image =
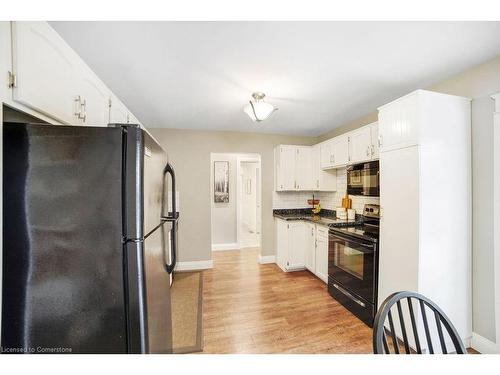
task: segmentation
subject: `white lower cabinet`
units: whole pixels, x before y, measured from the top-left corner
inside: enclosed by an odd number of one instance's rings
[[[306,223],[307,227],[306,240],[306,246],[305,250],[306,252],[305,261],[305,265],[308,270],[314,273],[316,268],[316,243],[315,245],[316,239],[316,225],[311,223]]]
[[[276,235],[277,265],[286,272],[305,268],[306,248],[306,236],[305,236],[307,228],[306,223],[302,221],[287,221],[279,219],[275,219]]]
[[[287,221],[280,219],[275,219],[275,223],[277,259],[278,266],[285,272],[307,269],[327,284],[328,279],[328,228],[324,226],[304,221]]]
[[[305,267],[305,259],[306,249],[308,245],[306,238],[307,224],[301,221],[291,221],[288,225],[288,239],[289,237],[288,255],[286,265],[287,270],[291,270],[302,269]]]
[[[316,225],[316,230],[315,253],[315,270],[311,272],[313,272],[322,280],[326,283],[328,283],[328,228],[320,225]]]

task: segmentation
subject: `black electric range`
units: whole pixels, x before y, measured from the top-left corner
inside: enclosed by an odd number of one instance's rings
[[[328,288],[330,295],[342,304],[369,326],[372,326],[377,306],[378,280],[379,229],[379,205],[365,205],[361,220],[357,220],[349,225],[337,225],[333,223],[329,225]]]

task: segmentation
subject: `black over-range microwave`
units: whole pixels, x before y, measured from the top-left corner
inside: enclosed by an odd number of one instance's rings
[[[373,196],[378,197],[380,192],[379,165],[379,161],[372,161],[348,166],[347,169],[347,194],[352,195]]]

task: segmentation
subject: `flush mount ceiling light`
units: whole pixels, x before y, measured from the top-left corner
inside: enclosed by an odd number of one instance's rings
[[[250,100],[248,105],[244,106],[244,112],[255,122],[260,122],[268,118],[274,111],[278,109],[272,105],[264,101],[265,94],[261,92],[256,92],[252,94],[253,100]]]

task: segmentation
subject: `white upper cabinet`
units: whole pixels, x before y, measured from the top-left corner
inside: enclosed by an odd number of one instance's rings
[[[78,91],[80,96],[76,98],[77,109],[76,113],[80,113],[79,119],[83,125],[100,126],[107,126],[109,119],[109,96],[110,94],[105,85],[90,71],[81,79]]]
[[[138,124],[142,126],[142,125],[138,119],[130,112],[129,115],[129,123],[132,124]]]
[[[349,137],[349,150],[350,164],[358,163],[373,160],[379,158],[378,133],[378,122],[373,123],[365,126],[348,133]]]
[[[332,169],[327,170],[323,170],[321,167],[320,157],[321,151],[321,145],[319,144],[312,147],[312,159],[313,165],[312,164],[313,179],[313,191],[336,191],[337,187],[336,170]]]
[[[322,170],[320,164],[320,145],[312,146],[279,145],[275,149],[275,191],[336,191],[336,170]]]
[[[371,140],[372,148],[371,152],[372,156],[372,159],[379,159],[379,129],[378,122],[375,122],[369,125],[371,129]]]
[[[298,145],[297,150],[295,167],[296,185],[296,190],[313,190],[313,152],[312,147],[308,146],[303,147],[299,146]]]
[[[320,154],[321,168],[323,169],[336,168],[344,166],[348,164],[349,160],[349,141],[348,136],[349,135],[346,134],[333,138],[320,144]]]
[[[110,99],[109,114],[109,123],[114,123],[127,124],[130,120],[129,113],[127,109],[120,100],[113,95]]]
[[[315,190],[315,177],[314,164],[316,160],[313,148],[310,146],[279,145],[275,149],[275,191],[310,191]]]
[[[320,144],[319,143],[320,153],[320,165],[322,169],[334,168],[333,167],[333,159],[334,155],[333,148],[333,139],[324,142]]]
[[[296,160],[296,146],[280,145],[275,150],[275,155],[276,191],[285,191],[296,190],[295,166]]]
[[[340,167],[345,166],[349,163],[350,159],[349,154],[349,138],[348,134],[344,134],[333,139],[332,145],[333,149],[333,167]]]
[[[378,126],[378,122],[373,123],[323,142],[318,145],[320,150],[320,165],[323,170],[338,168],[351,164],[378,159],[379,155]]]
[[[349,148],[350,162],[353,163],[368,161],[372,159],[372,144],[371,127],[368,125],[355,130],[349,133]]]
[[[7,39],[7,43],[1,46],[9,46],[12,54],[12,65],[8,70],[14,74],[15,80],[12,90],[12,104],[23,110],[28,109],[36,114],[40,114],[55,122],[66,124],[100,126],[107,126],[108,122],[131,123],[140,123],[84,62],[47,22],[12,22],[1,24],[2,42]],[[5,38],[6,31],[12,38]]]
[[[0,97],[5,100],[10,98],[11,94],[9,88],[8,76],[8,72],[12,71],[12,65],[11,49],[10,47],[11,43],[10,22],[6,21],[0,21],[0,87]]]
[[[387,151],[416,145],[418,141],[418,112],[419,90],[414,92],[379,108],[379,127],[380,151]]]
[[[80,69],[80,61],[78,56],[52,28],[45,22],[13,22],[12,37],[13,69],[16,76],[16,86],[13,91],[13,100],[61,122],[70,124],[78,120],[75,114],[77,110],[78,82],[74,77]]]

